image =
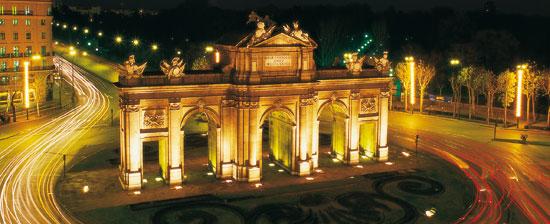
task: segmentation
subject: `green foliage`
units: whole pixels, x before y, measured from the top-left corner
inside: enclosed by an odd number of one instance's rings
[[[205,56],[203,57],[199,57],[194,60],[191,67],[192,70],[210,70],[211,68],[210,64],[206,57]]]
[[[498,87],[497,89],[500,96],[499,98],[502,104],[505,108],[509,107],[515,99],[516,83],[516,74],[510,70],[507,70],[501,73],[500,73],[497,79]]]

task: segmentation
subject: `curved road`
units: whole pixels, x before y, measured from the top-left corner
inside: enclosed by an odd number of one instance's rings
[[[497,140],[493,141],[493,126],[430,116],[413,115],[392,111],[390,127],[393,137],[392,142],[414,149],[414,141],[415,135],[419,135],[419,150],[438,156],[455,165],[472,181],[476,190],[475,198],[467,213],[455,221],[458,223],[506,223],[509,218],[509,209],[518,211],[523,215],[523,219],[532,223],[550,223],[550,183],[548,176],[550,165],[549,159],[550,141],[550,135],[544,131],[521,131],[499,128],[497,132]],[[521,134],[528,134],[528,144],[520,144],[518,140]]]
[[[110,101],[108,96],[101,92],[109,92],[100,88],[109,88],[105,85],[96,85],[84,75],[83,71],[75,67],[74,78],[74,85],[77,93],[78,103],[74,108],[53,119],[43,122],[35,122],[39,124],[8,138],[2,141],[0,147],[0,223],[80,223],[70,216],[57,201],[53,193],[56,181],[61,175],[63,167],[63,155],[66,154],[70,157],[76,154],[79,147],[74,147],[80,138],[101,122],[109,118]],[[72,68],[68,62],[60,58],[54,58],[55,62],[60,64],[64,80],[69,84],[73,83]]]

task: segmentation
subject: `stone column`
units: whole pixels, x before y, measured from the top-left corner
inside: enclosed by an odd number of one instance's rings
[[[259,153],[258,136],[259,129],[258,118],[258,102],[247,98],[245,99],[239,100],[237,114],[237,157],[235,162],[236,172],[234,175],[238,181],[245,181],[252,182],[259,181],[260,179],[261,170],[258,161],[262,158],[258,158]]]
[[[219,163],[221,168],[217,176],[224,179],[233,177],[233,162],[231,161],[236,161],[235,155],[236,147],[236,130],[238,119],[234,119],[237,117],[235,100],[230,99],[223,99],[221,103],[220,124],[221,128],[220,133],[220,148]]]
[[[129,190],[140,189],[142,184],[142,143],[140,133],[140,117],[141,113],[140,112],[139,101],[130,104],[122,105],[123,115],[124,122],[119,122],[125,127],[120,127],[125,131],[124,140],[124,144],[121,144],[121,156],[126,157],[122,160],[126,161],[121,166],[121,170],[122,172],[121,177],[123,185],[123,188]]]
[[[377,156],[379,161],[386,161],[388,158],[388,151],[389,149],[387,144],[388,142],[388,120],[389,102],[389,98],[390,92],[387,90],[385,90],[380,93],[379,102],[379,127],[378,134],[379,132],[378,149]]]
[[[345,162],[350,165],[358,164],[359,160],[359,134],[360,126],[359,122],[360,102],[360,94],[358,90],[352,90],[350,97],[349,116],[349,120],[347,128],[347,142],[348,147],[346,148],[348,151],[345,155]]]
[[[314,97],[309,95],[305,95],[300,97],[299,118],[299,129],[298,138],[292,139],[297,142],[298,146],[298,160],[297,173],[299,176],[303,176],[311,174],[312,170],[311,156],[312,154],[312,144],[313,120],[311,116],[312,115],[311,111],[314,103]]]
[[[169,105],[168,120],[168,142],[169,140],[168,149],[168,177],[167,182],[171,185],[181,184],[183,179],[183,159],[181,156],[183,148],[182,144],[183,142],[183,134],[181,130],[180,123],[182,119],[182,115],[181,108],[180,99],[170,99]]]

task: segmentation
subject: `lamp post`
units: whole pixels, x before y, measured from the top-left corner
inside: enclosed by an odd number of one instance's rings
[[[69,62],[71,69],[71,79],[73,91],[72,94],[72,103],[74,104],[76,100],[76,90],[75,85],[74,74],[75,70],[72,63]],[[73,57],[76,55],[76,51],[75,50],[71,50],[69,54],[72,58]]]
[[[527,69],[527,64],[517,65],[517,89],[516,94],[517,92],[516,99],[516,112],[515,112],[517,127],[519,130],[519,124],[521,115],[522,99],[523,78],[524,70]]]
[[[460,99],[455,99],[456,103],[456,107],[455,109],[458,116],[459,121],[460,119],[460,112],[461,100],[459,96],[461,96],[461,90],[460,88],[458,89],[459,93],[458,92],[457,97]],[[456,59],[451,59],[450,62],[451,67],[456,68],[461,64],[460,60]],[[452,69],[451,72],[452,73],[456,72],[456,70],[454,69]],[[454,112],[453,113],[454,115]]]
[[[29,108],[30,104],[29,93],[29,63],[30,62],[26,61],[24,63],[24,104],[26,111],[26,115],[28,121],[29,118]]]
[[[405,58],[405,59],[409,66],[410,78],[410,99],[411,109],[411,113],[414,113],[415,95],[415,66],[414,57],[410,56],[408,57]]]

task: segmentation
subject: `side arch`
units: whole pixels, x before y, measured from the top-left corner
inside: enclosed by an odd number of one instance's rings
[[[316,120],[318,120],[320,116],[324,109],[328,106],[333,106],[335,105],[341,109],[342,111],[346,116],[346,118],[349,118],[349,110],[345,103],[340,100],[334,100],[336,101],[328,100],[322,104],[321,105],[317,111]]]
[[[199,107],[194,107],[185,113],[180,124],[180,128],[183,128],[187,122],[188,119],[199,113],[205,113],[209,119],[210,120],[215,124],[217,128],[221,128],[220,122],[220,118],[218,113],[212,109],[208,107],[201,108]]]
[[[294,126],[296,126],[296,120],[295,115],[288,107],[284,106],[278,107],[273,106],[264,111],[259,121],[259,123],[258,127],[261,127],[262,125],[265,121],[271,114],[271,113],[279,111],[280,112],[282,112],[288,116],[292,121]]]

